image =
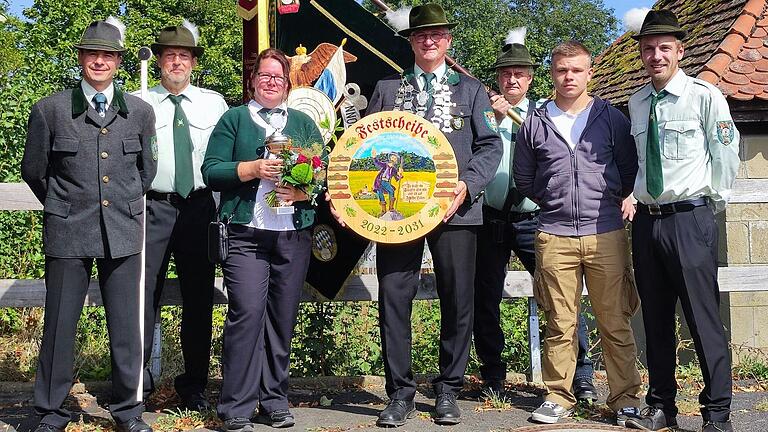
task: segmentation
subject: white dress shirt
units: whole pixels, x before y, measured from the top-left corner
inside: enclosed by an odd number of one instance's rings
[[[83,91],[85,98],[88,102],[92,108],[96,109],[95,103],[93,100],[94,96],[99,92],[83,79],[81,82],[81,87]],[[105,95],[106,99],[106,109],[109,109],[114,95],[114,84],[110,82],[110,85],[104,90],[100,92]]]

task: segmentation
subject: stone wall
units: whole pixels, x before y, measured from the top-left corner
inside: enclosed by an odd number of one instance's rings
[[[768,203],[732,203],[727,206],[724,217],[720,216],[721,221],[725,226],[721,231],[719,259],[722,265],[734,266],[745,265],[768,265]],[[734,346],[734,361],[738,362],[739,358],[749,354],[749,350],[742,349],[738,347],[759,348],[768,354],[768,291],[757,292],[729,293],[730,320],[724,322],[730,333],[731,342]],[[738,178],[757,179],[768,179],[768,135],[744,135],[741,148],[742,164]]]

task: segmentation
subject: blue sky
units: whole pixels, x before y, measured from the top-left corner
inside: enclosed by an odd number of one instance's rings
[[[640,7],[651,7],[655,1],[652,0],[603,0],[606,6],[615,10],[615,16],[621,21],[625,12],[631,8]],[[23,9],[30,6],[32,4],[32,0],[10,0],[10,13],[20,16]],[[620,26],[620,32],[623,28],[623,22]]]

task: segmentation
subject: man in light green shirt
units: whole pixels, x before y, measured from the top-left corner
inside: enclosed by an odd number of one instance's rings
[[[699,396],[703,423],[702,432],[733,432],[729,418],[732,393],[730,352],[719,313],[719,290],[717,280],[718,228],[713,215],[725,208],[739,165],[739,132],[735,127],[725,98],[716,87],[702,80],[687,76],[678,66],[684,52],[683,40],[686,35],[671,10],[653,10],[648,13],[638,34],[632,37],[638,40],[641,58],[650,81],[630,98],[629,109],[632,124],[631,129],[637,147],[639,168],[634,190],[638,203],[638,211],[633,224],[633,258],[638,291],[641,298],[646,338],[649,381],[644,417],[626,420],[627,427],[654,431],[677,426],[675,367],[676,363],[675,306],[679,299],[691,332],[705,384]]]
[[[196,44],[199,37],[197,27],[186,21],[184,25],[164,28],[152,46],[161,74],[161,83],[150,89],[147,102],[153,107],[156,116],[157,144],[153,154],[158,163],[158,172],[147,195],[146,270],[145,297],[146,301],[145,328],[152,329],[159,316],[160,300],[171,254],[174,258],[179,277],[183,308],[180,335],[184,364],[184,373],[175,378],[174,385],[183,408],[198,411],[206,411],[211,408],[204,393],[207,382],[210,356],[214,266],[207,258],[207,229],[215,214],[215,205],[212,194],[203,181],[201,168],[210,135],[221,116],[228,108],[222,96],[214,91],[191,85],[192,71],[204,49]],[[157,377],[152,374],[151,367],[146,367],[144,383],[145,396],[154,390]],[[144,345],[144,361],[148,364],[152,346],[152,331],[146,331]]]

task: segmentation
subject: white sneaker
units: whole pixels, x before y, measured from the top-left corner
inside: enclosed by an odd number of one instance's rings
[[[564,417],[568,417],[572,414],[572,410],[567,409],[556,403],[549,401],[545,401],[540,407],[533,411],[530,419],[535,422],[549,424],[557,423],[560,418]]]
[[[638,407],[625,407],[618,410],[616,414],[616,424],[621,427],[626,427],[626,421],[631,418],[636,419],[642,419],[642,416]]]

